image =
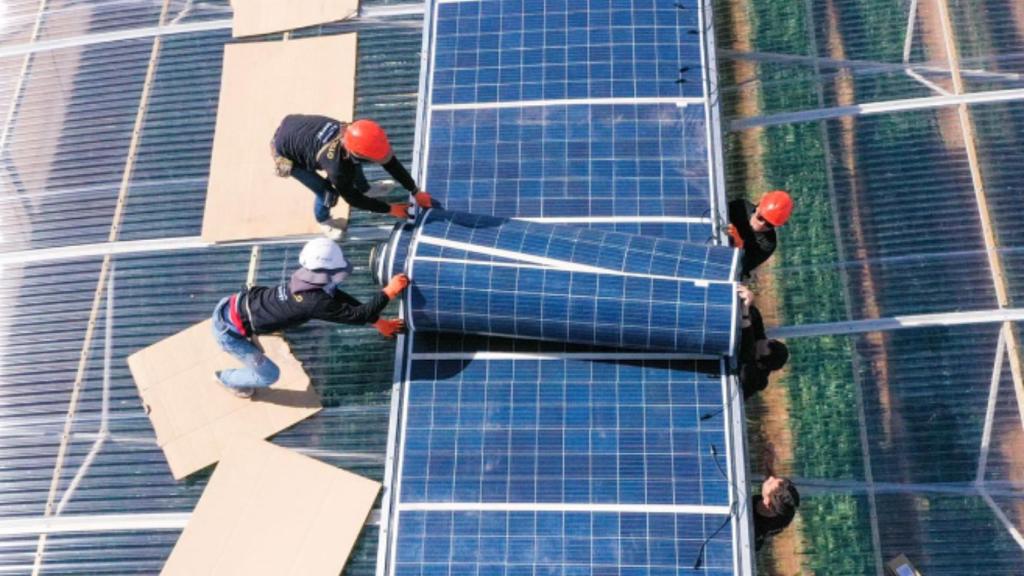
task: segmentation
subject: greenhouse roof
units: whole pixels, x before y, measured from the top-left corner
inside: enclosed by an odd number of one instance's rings
[[[780,251],[756,280],[759,304],[774,335],[786,338],[793,356],[783,375],[747,406],[751,455],[770,439],[803,497],[796,525],[777,537],[758,557],[759,573],[881,574],[885,563],[903,553],[923,574],[1018,574],[1024,562],[1024,395],[1019,328],[1024,315],[1024,225],[1016,213],[1024,193],[1024,11],[1019,2],[718,0],[714,2],[728,193],[756,200],[765,189],[786,188],[799,207],[780,234]],[[0,573],[110,574],[157,573],[205,486],[207,474],[176,484],[168,472],[126,365],[126,356],[205,317],[213,301],[245,282],[252,244],[209,246],[198,239],[218,98],[223,47],[231,41],[229,2],[170,0],[163,25],[160,2],[0,0],[0,97],[5,122],[0,137],[0,520]],[[309,325],[291,334],[292,346],[324,398],[325,411],[275,438],[276,443],[378,480],[384,477],[395,353],[367,329]],[[356,21],[301,31],[295,36],[360,32],[356,112],[386,123],[400,158],[412,156],[422,36],[422,4],[368,0]],[[299,243],[263,244],[257,279],[265,283],[280,281],[295,260]],[[346,573],[366,575],[377,570],[377,524],[371,519]],[[354,222],[353,262],[365,263],[380,220],[364,216]],[[125,199],[117,243],[107,244],[119,196]],[[351,284],[357,297],[374,290],[364,269]],[[130,178],[123,178],[137,120],[141,123]],[[78,395],[70,437],[61,439],[75,389]],[[48,505],[58,519],[43,520]],[[753,478],[762,473],[752,456]]]

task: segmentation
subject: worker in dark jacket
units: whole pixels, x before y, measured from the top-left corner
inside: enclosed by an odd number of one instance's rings
[[[768,539],[784,530],[793,520],[800,502],[800,495],[796,488],[790,480],[775,475],[775,456],[774,447],[767,442],[764,456],[765,478],[761,487],[761,495],[752,495],[752,504],[755,544],[755,550],[760,550]]]
[[[330,210],[340,196],[352,207],[379,213],[388,213],[397,218],[405,218],[409,205],[405,203],[389,204],[366,195],[371,188],[363,172],[362,163],[371,162],[379,164],[399,183],[411,193],[419,207],[428,208],[432,205],[430,195],[419,189],[413,178],[393,153],[385,131],[374,120],[362,119],[349,124],[324,116],[294,114],[285,116],[271,140],[271,148],[275,161],[277,175],[282,177],[293,176],[315,194],[314,212],[316,219],[330,238],[340,239],[346,223],[331,221]],[[322,177],[317,171],[324,171],[326,178]]]
[[[747,280],[752,271],[771,256],[777,246],[777,237],[775,229],[782,226],[789,218],[793,209],[792,199],[786,192],[778,190],[767,193],[763,196],[760,203],[756,205],[744,199],[734,200],[728,204],[730,224],[728,230],[734,246],[743,250],[741,278]]]
[[[389,302],[400,294],[409,283],[404,273],[394,276],[385,288],[364,304],[338,288],[351,271],[351,265],[345,258],[340,247],[327,238],[318,238],[306,244],[299,256],[300,268],[295,271],[287,283],[274,287],[255,286],[222,299],[215,308],[212,319],[214,335],[221,348],[241,361],[245,368],[222,370],[215,375],[218,381],[240,396],[250,397],[255,389],[272,385],[279,378],[279,369],[260,349],[255,341],[256,336],[296,327],[312,319],[349,324],[373,324],[382,335],[389,338],[404,330],[404,322],[398,319],[383,319],[378,316]]]
[[[767,387],[769,374],[773,371],[781,369],[787,362],[789,355],[788,348],[779,340],[767,339],[761,314],[754,304],[754,295],[748,287],[739,284],[738,289],[742,307],[742,326],[740,348],[738,360],[739,380],[746,399]]]

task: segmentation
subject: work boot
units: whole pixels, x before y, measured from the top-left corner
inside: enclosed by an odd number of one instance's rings
[[[343,239],[347,230],[348,220],[344,218],[333,218],[320,223],[322,231],[326,237],[336,242]]]
[[[220,377],[221,371],[216,371],[214,377],[215,381],[237,397],[247,399],[252,397],[255,391],[255,387],[238,387],[238,388],[229,386],[222,381]]]

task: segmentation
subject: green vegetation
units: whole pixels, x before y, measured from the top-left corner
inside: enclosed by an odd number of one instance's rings
[[[771,278],[780,317],[790,324],[842,319],[846,317],[841,278],[833,263],[839,260],[827,177],[824,135],[818,124],[801,124],[767,128],[762,135],[765,152],[762,177],[768,186],[784,188],[796,198],[798,207],[783,233],[773,266],[786,271]],[[852,370],[852,343],[847,337],[791,340],[791,367],[778,385],[787,386],[790,400],[789,426],[793,434],[793,475],[814,478],[862,478],[861,456]],[[822,574],[863,574],[872,572],[870,533],[865,507],[853,496],[831,495],[805,498],[801,511],[806,568]],[[805,4],[770,0],[750,0],[755,49],[760,51],[812,55]],[[760,107],[765,113],[818,107],[817,78],[809,67],[786,65],[763,65],[758,68],[761,81]],[[735,144],[727,150],[733,195],[756,199],[764,191],[750,190],[738,195],[735,184],[745,182],[748,159],[742,158]],[[761,573],[771,573],[769,554],[760,555]],[[725,117],[735,116],[735,100],[725,111]]]

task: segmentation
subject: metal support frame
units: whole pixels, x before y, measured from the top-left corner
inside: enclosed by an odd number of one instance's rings
[[[876,576],[883,576],[884,567],[881,555],[881,546],[876,497],[874,490],[874,478],[864,405],[863,391],[858,376],[861,372],[859,359],[854,353],[851,365],[852,371],[851,376],[858,419],[858,428],[862,462],[865,479],[872,488],[867,492],[872,545]],[[823,152],[825,156],[825,172],[831,208],[834,214],[838,213],[834,172],[832,168],[832,154],[827,122],[819,122]],[[818,44],[811,0],[804,0],[812,53],[815,58],[814,70],[817,75],[821,77],[821,68],[818,62]],[[852,317],[851,298],[849,288],[849,277],[844,267],[841,271],[844,304],[848,317]],[[833,217],[833,231],[839,256],[843,262],[847,259],[843,242],[843,235],[837,219]],[[825,107],[825,97],[820,81],[816,86],[816,94],[819,107]]]
[[[58,505],[56,499],[65,462],[72,435],[72,430],[88,366],[92,342],[105,289],[108,281],[112,280],[113,261],[111,255],[106,255],[103,259],[81,350],[75,379],[73,383],[63,431],[52,475],[47,499],[43,515],[47,517],[58,515],[69,500],[70,492],[76,484],[70,485],[64,499]],[[134,172],[135,161],[139,146],[149,100],[153,85],[162,42],[161,36],[154,39],[138,107],[118,196],[107,241],[114,242],[118,240],[129,188]],[[43,558],[48,535],[44,533],[39,536],[31,576],[38,576],[42,570]],[[162,25],[167,19],[170,4],[170,0],[164,0],[159,21]],[[97,453],[102,444],[102,435],[97,443]],[[96,454],[89,453],[94,458]]]
[[[980,164],[973,119],[967,103],[961,103],[956,107],[971,175],[987,255],[998,304],[1002,309],[1010,306],[1008,284],[999,252],[997,236],[992,223],[984,180]],[[949,10],[948,0],[935,0],[937,5],[943,30],[944,42],[951,71],[954,93],[959,96],[966,92],[960,68],[959,55]],[[1024,427],[1024,369],[1021,358],[1021,345],[1014,326],[1008,322],[1004,326],[1006,337],[1006,343],[1022,427]]]
[[[1007,102],[1024,100],[1024,89],[1007,89],[963,94],[905,99],[816,109],[739,119],[730,122],[729,131],[740,131],[752,128],[774,126],[855,116],[882,114],[918,110],[923,110],[962,105]]]

